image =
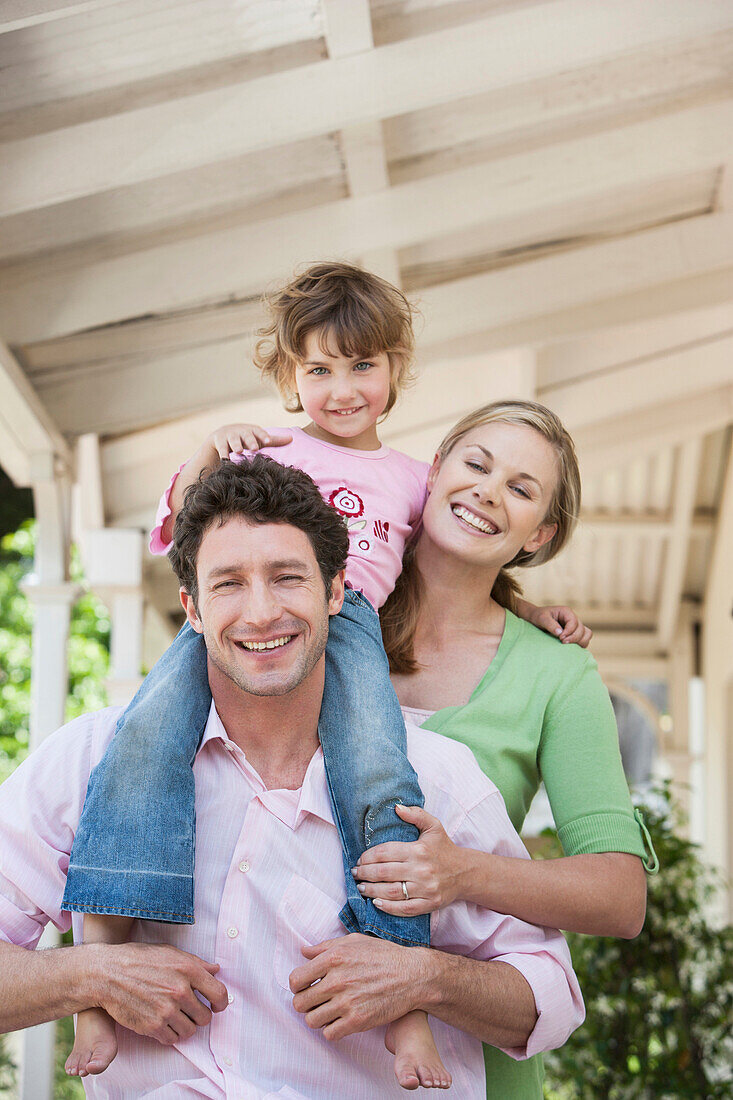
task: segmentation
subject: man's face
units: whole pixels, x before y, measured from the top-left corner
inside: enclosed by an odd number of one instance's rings
[[[209,658],[222,673],[246,693],[261,696],[282,696],[292,691],[309,676],[321,658],[328,638],[329,616],[339,611],[343,598],[343,574],[336,576],[329,599],[309,538],[302,530],[284,523],[258,525],[238,516],[208,530],[202,541],[197,560],[198,609],[188,593],[181,589],[181,600],[193,628],[204,635]]]

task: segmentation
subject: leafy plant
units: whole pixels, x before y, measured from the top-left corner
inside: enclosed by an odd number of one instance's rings
[[[27,519],[18,530],[0,539],[0,781],[6,777],[28,752],[30,701],[31,649],[33,607],[22,592],[21,582],[32,571],[35,533],[35,522]],[[104,681],[109,665],[109,616],[103,604],[87,591],[78,601],[72,611],[68,649],[69,673],[69,692],[67,702],[67,720],[105,705]],[[83,575],[76,554],[72,558],[72,577],[79,583],[83,583]]]
[[[715,928],[706,917],[705,906],[723,883],[701,860],[697,846],[680,835],[681,819],[667,784],[654,794],[644,811],[660,862],[660,874],[650,878],[646,923],[642,932],[634,941],[568,935],[575,968],[586,998],[587,1021],[562,1049],[546,1056],[546,1097],[551,1100],[721,1100],[733,1097],[733,927]]]

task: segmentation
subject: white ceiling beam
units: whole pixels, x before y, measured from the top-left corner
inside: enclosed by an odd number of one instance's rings
[[[254,293],[301,262],[330,255],[354,257],[374,248],[407,246],[435,234],[438,224],[442,234],[539,211],[554,203],[571,203],[694,168],[713,167],[733,153],[733,99],[585,137],[295,213],[74,267],[39,274],[10,268],[5,273],[6,288],[0,295],[0,323],[12,343],[25,343],[136,316],[182,308],[196,302]],[[485,329],[486,298],[481,289],[488,275],[455,281],[454,295],[466,299],[436,313],[454,328],[459,317],[466,332]],[[647,266],[656,259],[653,231],[673,238],[674,263],[671,269],[666,255],[653,282],[699,272],[680,249],[683,237],[699,219],[684,223],[649,232],[650,255],[640,261]],[[616,293],[627,291],[626,263],[614,263],[605,271],[605,283]],[[574,284],[587,285],[578,251],[561,258],[578,269]],[[718,263],[704,263],[704,269],[723,265],[721,241]],[[522,287],[517,305],[531,303]],[[428,288],[421,296],[429,301],[435,292]],[[440,322],[430,337],[441,339]],[[625,239],[604,247],[624,247]],[[562,297],[563,285],[554,287],[556,296]]]
[[[693,435],[701,437],[733,423],[733,382],[704,392],[639,408],[630,407],[626,412],[577,428],[570,427],[580,459],[581,471],[585,476],[604,471],[611,466],[623,466],[642,457],[685,442]]]
[[[349,192],[354,197],[387,189],[390,184],[381,120],[375,119],[340,130],[340,141]],[[369,0],[323,0],[326,42],[330,57],[336,59],[363,53],[374,48]],[[365,268],[381,276],[394,285],[399,285],[400,275],[397,249],[385,247],[366,250],[360,258]]]
[[[657,637],[659,647],[665,651],[669,649],[678,626],[678,619],[683,593],[685,574],[690,543],[690,528],[694,511],[702,453],[702,440],[699,436],[690,440],[678,448],[676,458],[675,482],[673,496],[672,531],[667,542],[659,603],[659,619]]]
[[[34,463],[38,456],[47,456],[52,468],[57,460],[69,467],[70,459],[68,448],[57,428],[8,347],[0,341],[0,464],[17,486],[30,486],[34,480]]]
[[[540,398],[556,412],[571,430],[615,417],[619,418],[645,409],[654,414],[662,396],[666,402],[677,400],[683,403],[701,392],[730,384],[733,374],[733,335],[729,332],[647,359],[611,367],[587,377],[564,384],[540,388]],[[691,433],[697,426],[690,424]]]
[[[677,527],[673,516],[656,513],[621,513],[609,511],[585,510],[580,514],[579,525],[584,531],[595,534],[618,535],[629,535],[635,537],[667,538],[677,531]],[[709,537],[715,529],[715,517],[703,510],[692,514],[686,528],[687,536],[697,538]]]
[[[118,0],[3,0],[0,10],[0,34],[23,29],[43,23],[81,14],[114,4]]]
[[[476,337],[474,345],[467,344],[467,351],[507,343],[538,343],[562,336],[585,333],[598,328],[730,300],[733,295],[733,267],[729,266],[733,241],[733,218],[715,213],[635,233],[619,239],[569,251],[421,290],[419,303],[426,318],[423,346],[435,345],[435,355],[441,355],[460,338]]]
[[[557,0],[552,4],[533,6],[357,54],[202,93],[5,144],[2,159],[4,174],[0,212],[10,214],[59,202],[319,134],[547,76],[646,45],[724,30],[733,25],[733,12],[727,0],[618,0],[612,6],[580,0]]]

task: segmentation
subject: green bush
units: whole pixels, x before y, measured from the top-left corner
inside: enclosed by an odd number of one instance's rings
[[[18,530],[0,539],[0,783],[28,752],[33,607],[22,592],[21,582],[33,569],[35,523],[27,519]],[[77,602],[72,611],[68,646],[69,682],[66,716],[67,721],[106,705],[104,682],[109,666],[109,616],[103,604],[87,591]],[[74,580],[83,584],[83,577],[76,553],[72,557],[72,575]]]
[[[654,793],[644,811],[660,862],[660,874],[650,878],[646,921],[642,933],[632,941],[569,934],[571,953],[586,1001],[587,1021],[562,1049],[546,1056],[546,1097],[550,1100],[714,1100],[733,1097],[733,927],[714,928],[705,915],[705,907],[723,883],[700,859],[698,848],[680,835],[681,820],[667,786]]]

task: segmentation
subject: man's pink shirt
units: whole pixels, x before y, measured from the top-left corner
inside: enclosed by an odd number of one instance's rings
[[[300,947],[344,934],[337,915],[345,901],[341,849],[331,812],[321,751],[315,752],[300,790],[267,790],[241,750],[229,739],[213,705],[196,762],[196,922],[193,926],[136,922],[132,938],[144,942],[167,942],[221,965],[219,976],[228,988],[230,1005],[190,1039],[168,1048],[119,1028],[120,1053],[106,1073],[85,1080],[86,1094],[99,1100],[122,1100],[130,1097],[229,1100],[332,1100],[336,1096],[359,1100],[405,1096],[396,1083],[382,1027],[330,1044],[293,1009],[288,982],[291,971],[304,962]],[[111,740],[120,710],[112,709],[81,717],[50,737],[0,788],[0,938],[32,950],[48,920],[67,931],[72,916],[59,910],[70,852],[91,771]],[[507,1052],[519,1059],[562,1044],[584,1017],[582,999],[562,935],[459,901],[431,916],[433,947],[479,959],[499,959],[519,969],[532,989],[539,1018],[525,1048]],[[408,747],[431,813],[439,817],[456,844],[525,859],[528,856],[510,823],[501,796],[464,746],[408,724]],[[454,1078],[453,1093],[462,1100],[484,1100],[486,1094],[481,1046],[476,1039],[437,1020],[431,1020],[438,1046]],[[75,939],[81,939],[81,914],[72,914]]]
[[[291,443],[281,447],[264,448],[258,452],[273,458],[282,464],[304,470],[316,482],[324,499],[341,514],[349,533],[349,555],[346,574],[352,588],[362,591],[375,608],[379,608],[390,594],[401,571],[405,542],[421,518],[425,499],[428,465],[385,446],[373,451],[359,451],[330,444],[309,436],[301,428],[289,427],[294,437]],[[177,471],[161,499],[150,541],[150,551],[155,554],[165,554],[171,546],[162,537],[162,525],[170,513],[170,493]],[[236,461],[250,456],[250,451],[230,456]]]

